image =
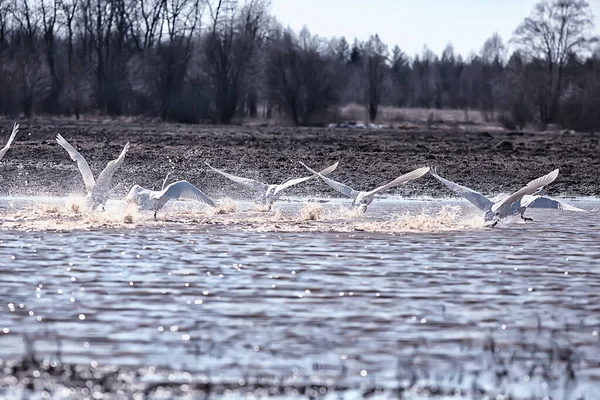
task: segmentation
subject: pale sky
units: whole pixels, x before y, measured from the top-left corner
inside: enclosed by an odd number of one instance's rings
[[[351,45],[355,37],[364,40],[376,32],[391,50],[396,43],[410,57],[422,53],[423,46],[426,45],[439,56],[450,41],[454,47],[455,54],[461,54],[464,58],[472,51],[479,53],[484,43],[494,32],[498,32],[506,44],[521,21],[530,14],[538,0],[271,0],[271,12],[285,27],[289,26],[298,33],[305,24],[311,34],[329,38],[345,36]],[[588,0],[595,17],[596,33],[600,27],[600,0]]]

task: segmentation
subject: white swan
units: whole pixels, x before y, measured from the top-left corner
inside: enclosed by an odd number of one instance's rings
[[[305,168],[321,177],[329,186],[348,197],[353,198],[352,206],[358,208],[362,213],[366,212],[368,205],[373,201],[376,194],[386,189],[405,184],[421,177],[429,171],[430,167],[422,167],[405,174],[384,185],[378,187],[370,191],[357,191],[346,185],[326,177],[300,162]]]
[[[19,126],[16,122],[14,124],[11,135],[9,137],[7,144],[0,151],[0,161],[4,156],[6,152],[7,152],[15,138],[19,130]]]
[[[132,187],[126,197],[126,202],[137,205],[142,210],[154,210],[154,219],[157,219],[157,211],[161,209],[170,200],[187,200],[198,201],[215,208],[214,202],[199,189],[187,181],[183,180],[172,183],[165,187],[169,174],[168,174],[163,183],[162,190],[157,191],[146,189],[137,184]]]
[[[510,195],[501,197],[498,201],[493,201],[482,194],[476,191],[443,178],[433,171],[429,173],[456,193],[465,198],[479,209],[485,213],[484,218],[486,222],[494,221],[491,226],[495,226],[500,219],[513,215],[519,214],[523,220],[530,221],[533,219],[523,216],[527,208],[545,208],[574,211],[587,211],[548,197],[542,195],[544,187],[551,183],[558,177],[559,169],[556,169],[548,174],[533,180],[517,191]]]
[[[319,174],[326,175],[334,171],[337,167],[339,163],[338,162],[324,169],[319,173],[315,173],[310,176],[286,180],[280,184],[268,184],[257,180],[236,176],[215,168],[205,162],[206,165],[214,171],[237,183],[253,189],[259,192],[260,196],[257,200],[257,202],[261,203],[270,209],[273,203],[279,199],[284,189],[308,180],[315,177]]]
[[[100,204],[104,210],[104,206],[109,197],[111,190],[110,185],[114,174],[118,168],[123,162],[126,154],[130,146],[129,142],[127,142],[118,158],[107,163],[107,165],[99,175],[97,180],[95,180],[89,165],[83,156],[58,133],[56,140],[69,154],[72,160],[76,162],[83,179],[86,189],[87,194],[86,201],[86,206],[90,209],[94,211]]]

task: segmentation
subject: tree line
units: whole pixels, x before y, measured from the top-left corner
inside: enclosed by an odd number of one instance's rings
[[[397,46],[389,47],[376,34],[364,41],[314,36],[305,28],[298,33],[284,27],[270,14],[267,0],[0,0],[0,113],[28,117],[36,113],[79,116],[88,113],[116,115],[139,115],[189,123],[229,123],[243,117],[284,118],[297,125],[313,125],[336,121],[339,107],[352,102],[364,106],[369,121],[376,122],[381,106],[464,109],[479,110],[486,120],[500,122],[511,129],[533,124],[542,127],[553,124],[580,130],[600,129],[600,49],[597,45],[591,8],[586,0],[542,0],[516,29],[509,43],[516,49],[509,55],[503,39],[496,34],[484,41],[481,51],[464,59],[449,44],[439,56],[425,47],[421,54],[410,57]]]

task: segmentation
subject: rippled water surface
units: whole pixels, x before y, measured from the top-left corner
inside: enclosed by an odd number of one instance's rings
[[[32,339],[37,354],[71,363],[128,366],[160,366],[197,373],[223,380],[263,375],[318,382],[342,382],[348,386],[375,385],[394,387],[403,384],[477,390],[521,396],[578,396],[591,399],[600,392],[600,212],[587,213],[529,209],[533,223],[510,218],[493,229],[482,227],[471,206],[462,201],[420,200],[377,200],[364,216],[345,216],[338,203],[313,204],[313,216],[306,216],[307,208],[303,202],[281,203],[279,211],[258,213],[247,204],[225,215],[188,214],[183,206],[166,207],[155,223],[150,215],[137,216],[127,225],[120,214],[109,223],[86,224],[67,207],[51,208],[48,198],[37,202],[35,213],[28,198],[18,202],[2,199],[0,212],[4,220],[0,236],[0,359],[17,359],[25,353],[23,333]],[[571,204],[590,209],[600,205],[596,199],[570,200]]]

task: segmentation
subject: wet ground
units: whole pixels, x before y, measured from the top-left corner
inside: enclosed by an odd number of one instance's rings
[[[374,188],[412,169],[423,166],[437,166],[439,174],[487,194],[514,191],[531,180],[560,167],[559,179],[547,190],[553,196],[600,196],[600,156],[599,134],[559,132],[513,132],[471,127],[467,130],[458,128],[401,130],[397,129],[366,130],[360,129],[229,126],[225,127],[119,121],[98,119],[85,121],[42,119],[21,122],[21,131],[12,147],[0,164],[1,172],[0,193],[18,195],[63,195],[84,192],[84,186],[75,164],[54,140],[59,132],[85,156],[95,174],[99,174],[109,160],[116,158],[128,140],[132,143],[125,162],[115,176],[116,192],[123,197],[134,182],[148,188],[158,188],[169,171],[173,180],[186,179],[214,197],[228,196],[238,198],[240,187],[209,171],[203,161],[232,173],[273,183],[292,177],[305,176],[307,171],[297,161],[302,161],[317,169],[339,161],[340,165],[331,177],[358,189]],[[416,182],[394,190],[390,193],[413,197],[428,195],[438,197],[452,195],[429,175]],[[330,189],[314,180],[290,188],[289,195],[332,196]],[[7,138],[13,121],[3,120],[2,131]]]

